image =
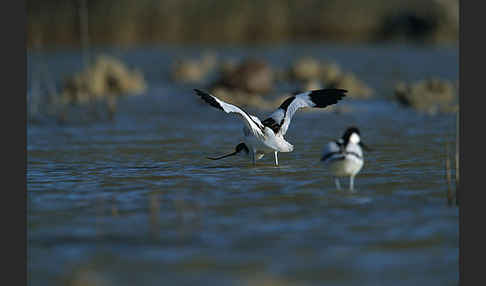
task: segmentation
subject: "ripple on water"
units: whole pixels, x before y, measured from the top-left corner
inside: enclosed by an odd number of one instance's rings
[[[296,114],[286,137],[296,147],[293,153],[279,153],[279,167],[274,166],[272,154],[268,154],[253,167],[248,160],[234,157],[217,161],[207,160],[207,156],[231,152],[240,140],[241,126],[239,120],[193,101],[187,90],[159,82],[154,84],[165,86],[161,95],[149,92],[145,97],[131,98],[119,102],[119,112],[114,122],[70,127],[29,125],[27,145],[28,226],[31,279],[52,286],[51,279],[74,272],[92,268],[116,285],[149,285],[153,281],[171,281],[186,284],[228,285],[258,281],[269,281],[284,285],[305,284],[377,285],[450,284],[458,282],[458,210],[447,206],[444,167],[445,142],[454,143],[455,116],[433,117],[423,116],[381,99],[371,102],[346,102],[360,112],[336,114],[321,112]],[[374,150],[365,154],[365,166],[355,180],[356,192],[337,190],[329,173],[318,161],[325,142],[340,136],[348,125],[359,125],[365,142]],[[349,51],[340,58],[351,63],[370,59],[361,55],[349,58]],[[439,59],[440,51],[432,51],[426,57]],[[381,80],[388,68],[383,68],[374,75]],[[148,51],[152,57],[163,57],[164,53]],[[346,188],[350,180],[344,177],[340,182]],[[444,73],[448,68],[427,66]],[[405,57],[400,62],[415,65]],[[255,111],[259,117],[268,113]],[[437,60],[442,66],[447,61]]]

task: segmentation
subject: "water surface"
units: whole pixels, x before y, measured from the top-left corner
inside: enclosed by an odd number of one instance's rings
[[[447,205],[444,167],[446,144],[453,148],[455,139],[455,115],[428,116],[399,106],[389,100],[392,83],[395,79],[416,80],[432,74],[452,81],[458,79],[457,48],[439,49],[411,47],[370,47],[298,46],[299,47],[221,48],[215,50],[225,57],[244,57],[250,54],[264,57],[276,65],[283,66],[302,54],[335,59],[343,68],[354,72],[378,91],[378,99],[367,101],[346,99],[341,102],[352,107],[352,113],[298,112],[294,117],[286,137],[296,147],[292,153],[279,153],[279,167],[274,166],[273,156],[267,155],[254,167],[246,160],[234,157],[218,161],[210,161],[205,157],[230,152],[239,141],[242,126],[240,120],[201,103],[191,92],[192,86],[174,85],[167,77],[172,57],[197,55],[202,49],[195,48],[151,47],[133,50],[107,50],[143,70],[150,87],[145,96],[124,98],[119,101],[115,120],[61,126],[49,123],[28,125],[28,160],[27,180],[28,194],[28,253],[29,285],[65,285],[77,280],[100,281],[101,285],[259,285],[272,282],[281,285],[458,285],[458,209]],[[365,166],[355,181],[356,192],[338,191],[328,173],[318,162],[324,143],[340,136],[350,124],[361,128],[362,138],[374,151],[365,154]],[[81,55],[68,51],[59,53],[29,55],[31,64],[38,62],[40,55],[48,62],[55,80],[79,68]],[[270,112],[251,110],[256,115],[262,117]],[[344,178],[340,183],[347,188],[349,182]]]

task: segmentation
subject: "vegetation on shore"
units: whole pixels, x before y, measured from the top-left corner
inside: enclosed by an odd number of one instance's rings
[[[410,41],[422,43],[458,43],[459,11],[459,0],[412,0],[408,1],[392,0],[377,0],[363,1],[359,0],[341,1],[304,0],[300,1],[285,0],[241,1],[233,0],[223,1],[211,0],[205,1],[183,0],[141,0],[137,1],[127,0],[112,1],[106,0],[49,0],[41,1],[27,0],[27,44],[29,48],[49,47],[59,45],[81,46],[83,39],[89,38],[92,45],[131,45],[155,43],[248,43],[315,42],[324,41],[345,42]]]

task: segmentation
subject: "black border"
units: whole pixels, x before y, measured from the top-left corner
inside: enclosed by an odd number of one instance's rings
[[[460,190],[459,223],[460,235],[459,240],[460,248],[459,255],[460,285],[480,285],[484,278],[482,246],[486,238],[481,234],[483,223],[480,209],[485,209],[479,196],[484,194],[482,178],[482,165],[484,160],[480,151],[484,149],[482,137],[483,128],[472,126],[483,122],[477,115],[483,112],[481,103],[474,104],[474,100],[484,96],[482,85],[485,76],[483,59],[486,48],[482,41],[484,33],[484,11],[481,7],[482,1],[460,1],[459,81],[460,85]],[[27,165],[26,140],[27,123],[26,118],[26,5],[25,1],[9,1],[2,11],[4,41],[2,46],[5,50],[3,54],[4,79],[3,83],[4,109],[11,110],[15,117],[10,117],[10,112],[4,112],[3,120],[4,130],[3,142],[9,143],[2,154],[13,154],[6,162],[3,177],[10,180],[4,184],[4,201],[7,207],[3,208],[5,229],[2,236],[8,240],[3,245],[9,265],[4,277],[3,281],[16,281],[12,284],[19,285],[20,276],[27,278],[27,198],[26,169]],[[469,130],[470,138],[465,135],[465,127]],[[13,101],[18,108],[11,108]],[[473,134],[473,129],[480,133]],[[476,222],[476,227],[471,226]]]
[[[464,121],[464,114],[466,108],[464,104],[464,47],[465,43],[464,38],[465,31],[464,22],[464,2],[460,0],[459,15],[459,43],[458,47],[459,51],[459,105],[460,109],[459,114],[459,142],[455,142],[459,144],[459,163],[460,167],[459,172],[460,178],[463,178],[464,168],[463,160],[464,151],[463,153],[464,145],[464,127],[463,129]],[[456,202],[463,206],[459,208],[459,270],[459,285],[465,285],[464,268],[464,222],[463,224],[464,216],[463,207],[465,202],[460,192],[458,192],[459,188],[464,188],[464,182],[456,182]]]
[[[484,55],[486,48],[484,41],[484,6],[484,1],[460,1],[460,28],[459,63],[460,71],[459,75],[460,87],[460,186],[459,226],[460,232],[459,240],[460,248],[459,255],[460,285],[484,285],[484,245],[486,238],[482,231],[484,227],[484,200],[480,198],[486,196],[485,191],[482,187],[484,183],[482,179],[484,167],[484,144],[482,123],[484,122],[478,115],[484,112],[484,106],[475,101],[484,96],[483,87],[485,80]],[[469,137],[464,135],[467,128]]]
[[[460,167],[459,172],[460,178],[463,178],[464,168],[463,159],[464,139],[463,135],[464,133],[464,115],[465,111],[464,98],[464,59],[464,44],[465,46],[464,37],[464,5],[463,1],[460,1],[459,14],[459,43],[458,47],[459,51],[459,105],[460,109],[459,114],[459,142],[455,142],[459,144],[459,163]],[[463,182],[456,182],[456,202],[463,206],[459,208],[459,270],[459,285],[465,285],[464,268],[464,232],[463,225],[464,215],[463,208],[465,203],[461,194],[458,190],[464,186]]]
[[[3,133],[2,142],[7,144],[2,151],[2,170],[3,186],[2,190],[4,207],[2,207],[2,223],[3,227],[2,236],[6,241],[2,245],[2,256],[6,264],[3,273],[2,281],[7,284],[18,285],[27,285],[27,195],[26,172],[27,167],[26,136],[27,126],[26,71],[27,67],[26,54],[26,1],[16,1],[4,2],[1,12],[2,46],[2,69],[3,73],[2,84],[3,109],[2,116]]]

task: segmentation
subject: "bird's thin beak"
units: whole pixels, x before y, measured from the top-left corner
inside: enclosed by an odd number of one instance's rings
[[[239,152],[234,151],[236,152],[233,152],[229,154],[224,155],[219,157],[206,157],[209,159],[213,160],[217,160],[225,158],[231,156],[235,155]]]
[[[359,144],[364,150],[370,152],[368,151],[372,151],[372,149],[370,148],[361,141],[360,140]]]

